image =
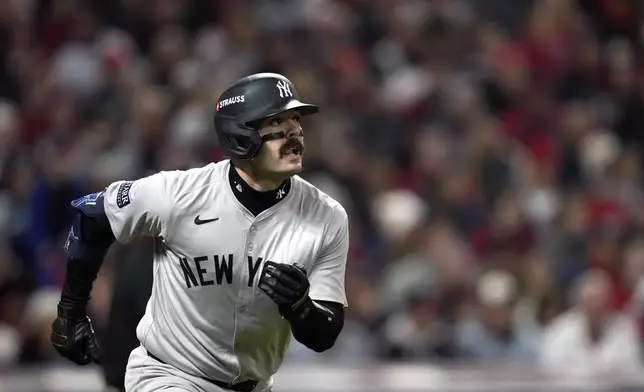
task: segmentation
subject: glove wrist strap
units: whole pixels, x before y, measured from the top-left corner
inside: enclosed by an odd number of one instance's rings
[[[57,313],[59,317],[67,319],[86,319],[86,311],[84,306],[76,306],[59,302],[57,310]]]
[[[307,317],[310,312],[314,306],[313,302],[307,294],[302,300],[292,307],[283,312],[284,318],[290,321],[301,320]]]

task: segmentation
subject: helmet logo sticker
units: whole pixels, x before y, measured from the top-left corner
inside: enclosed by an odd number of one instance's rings
[[[218,111],[222,108],[233,104],[246,102],[245,101],[245,96],[243,95],[239,95],[241,96],[234,96],[229,98],[223,99],[218,102],[216,107],[216,111]]]
[[[276,87],[278,88],[279,92],[281,98],[290,97],[294,96],[293,95],[290,89],[290,85],[284,81],[279,81],[277,82]]]

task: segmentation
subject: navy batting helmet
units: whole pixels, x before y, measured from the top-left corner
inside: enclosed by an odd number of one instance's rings
[[[214,119],[214,123],[219,143],[227,154],[231,157],[241,159],[251,159],[256,155],[264,141],[252,124],[258,121],[292,109],[298,110],[302,116],[318,113],[318,106],[302,103],[299,99],[297,91],[289,79],[279,74],[273,73],[258,73],[238,80],[221,95],[217,103]]]

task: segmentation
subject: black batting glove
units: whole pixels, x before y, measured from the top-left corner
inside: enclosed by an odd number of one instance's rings
[[[80,307],[58,303],[58,316],[52,324],[51,343],[60,355],[79,365],[86,365],[93,362],[100,365],[100,350],[91,321],[86,314],[84,306]]]
[[[305,318],[314,305],[308,295],[310,286],[306,272],[303,268],[297,264],[283,264],[267,261],[262,272],[259,283],[259,288],[263,291],[277,304],[280,313],[286,320],[300,319]]]

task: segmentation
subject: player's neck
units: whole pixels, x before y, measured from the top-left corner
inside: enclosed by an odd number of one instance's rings
[[[234,168],[245,183],[253,189],[260,192],[265,192],[274,190],[281,186],[286,179],[287,178],[283,178],[267,179],[269,178],[260,179],[244,170],[244,169],[237,166],[233,166]]]

